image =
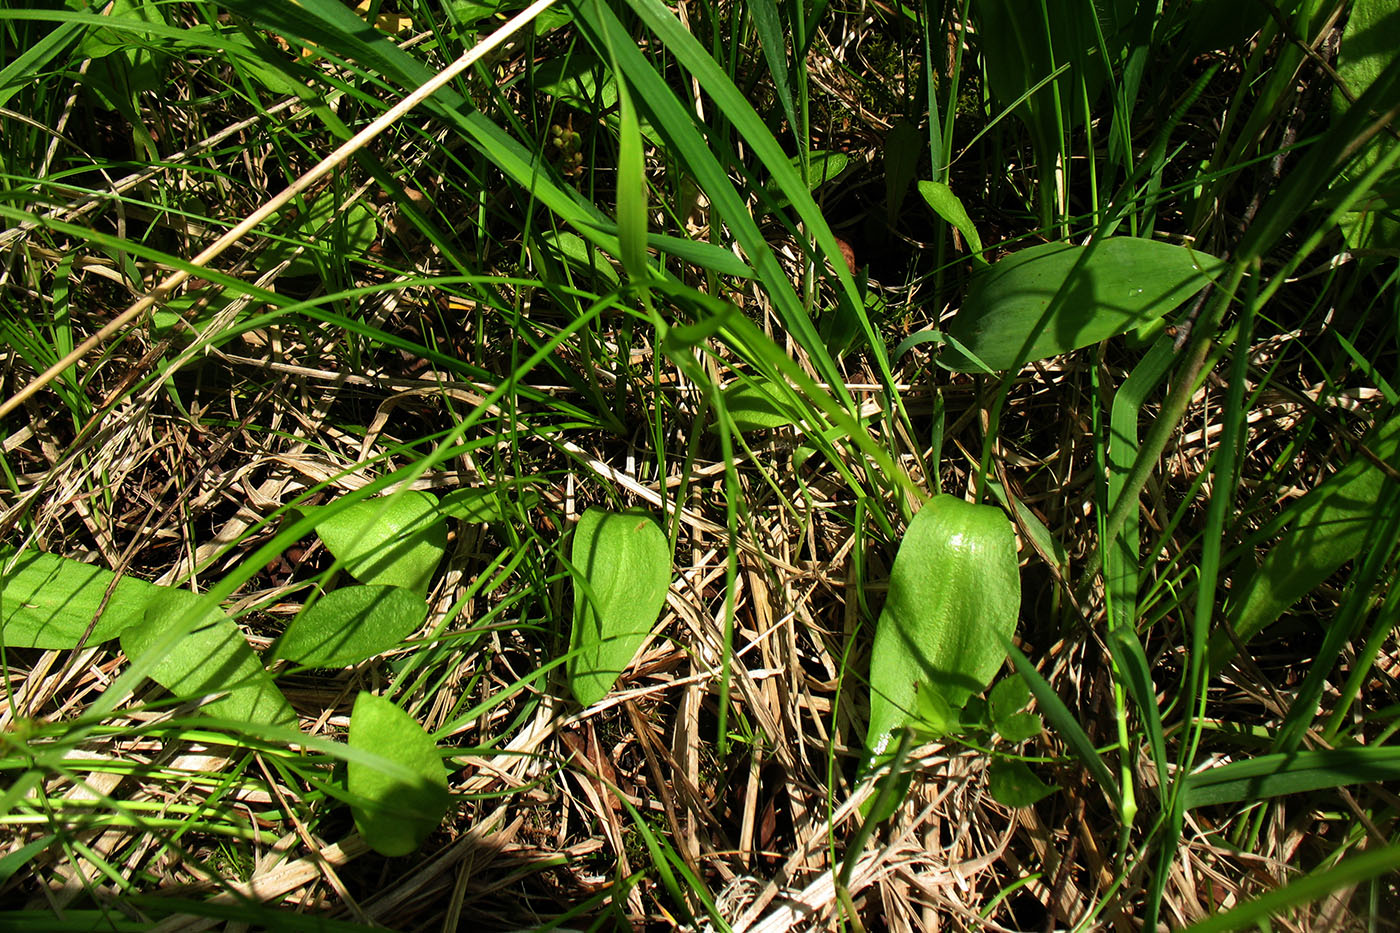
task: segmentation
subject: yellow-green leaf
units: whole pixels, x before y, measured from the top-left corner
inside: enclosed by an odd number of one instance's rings
[[[919,690],[936,690],[950,708],[961,708],[971,696],[983,690],[1007,657],[1005,645],[1015,627],[1020,605],[1020,586],[1015,537],[1010,522],[998,508],[971,504],[950,495],[939,495],[930,500],[910,522],[893,565],[885,604],[878,620],[871,660],[871,713],[867,741],[870,752],[878,758],[893,747],[892,736],[917,717]]]
[[[70,649],[76,647],[95,618],[115,574],[105,568],[35,551],[22,551],[17,555],[10,551],[3,555],[5,571],[0,589],[0,643],[12,648]],[[127,575],[120,580],[85,643],[92,646],[116,637],[125,629],[140,622],[147,603],[166,589]]]
[[[407,491],[382,498],[360,501],[344,507],[333,505],[304,510],[307,514],[319,516],[315,531],[349,573],[362,583],[405,587],[421,594],[425,593],[446,549],[447,528],[436,498],[425,492]]]
[[[301,665],[330,668],[350,665],[394,648],[421,626],[427,617],[428,607],[424,599],[410,590],[395,586],[347,586],[328,593],[292,620],[272,651],[272,657],[287,659]]]
[[[236,624],[216,606],[210,606],[191,630],[168,649],[164,649],[148,675],[177,698],[190,699],[226,694],[200,707],[201,713],[225,719],[294,727],[298,719]],[[134,662],[158,647],[173,625],[182,624],[199,598],[180,590],[169,590],[163,597],[148,604],[142,623],[123,630],[119,639],[123,650]]]
[[[638,512],[615,513],[592,507],[582,515],[574,534],[571,558],[574,566],[574,618],[567,669],[572,692],[581,704],[588,707],[606,695],[650,633],[657,620],[669,586],[671,563],[668,540],[651,518]]]
[[[451,802],[446,769],[434,741],[412,717],[387,700],[366,692],[359,693],[353,706],[348,740],[350,747],[379,757],[379,763],[352,759],[347,766],[347,787],[356,800],[351,809],[356,826],[366,843],[383,856],[401,856],[415,851],[441,822]]]

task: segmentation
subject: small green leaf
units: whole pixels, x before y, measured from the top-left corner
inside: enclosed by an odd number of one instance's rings
[[[1053,243],[1032,247],[1003,258],[976,275],[962,308],[947,328],[948,335],[996,372],[1094,344],[1161,317],[1198,291],[1222,265],[1216,258],[1176,245],[1129,237],[1114,237],[1089,246]],[[979,372],[982,368],[972,359],[953,348],[944,349],[940,362],[956,371]]]
[[[1013,675],[998,682],[990,692],[991,718],[995,729],[1007,742],[1018,743],[1039,734],[1042,726],[1040,716],[1022,710],[1030,700],[1030,689],[1021,675]]]
[[[1029,712],[1020,712],[1011,715],[999,721],[996,726],[996,731],[1008,742],[1014,744],[1022,742],[1039,735],[1043,728],[1043,721],[1037,714]]]
[[[650,633],[657,620],[669,586],[671,558],[666,537],[652,519],[638,512],[612,513],[596,507],[588,509],[580,519],[574,534],[571,558],[574,566],[574,619],[567,670],[572,691],[582,706],[590,706],[605,696]]]
[[[0,643],[12,648],[70,649],[76,647],[97,613],[107,589],[116,574],[104,568],[36,551],[21,551],[16,558],[13,551],[2,554],[6,570],[0,595],[0,623],[3,627]],[[84,643],[93,646],[117,637],[125,629],[140,622],[147,603],[169,590],[127,575],[119,581],[101,617]]]
[[[954,194],[949,186],[941,182],[922,180],[918,183],[919,192],[938,216],[958,230],[965,240],[972,258],[983,265],[989,265],[983,254],[983,245],[977,230],[960,199]]]
[[[1008,807],[1019,808],[1030,806],[1057,790],[1057,786],[1047,784],[1038,778],[1024,762],[994,758],[988,769],[988,788],[994,799]]]
[[[210,606],[191,631],[165,652],[148,676],[180,699],[193,699],[218,694],[227,695],[201,706],[200,713],[226,719],[285,726],[296,726],[297,717],[234,622],[216,606]],[[154,600],[147,608],[142,622],[123,631],[119,639],[124,653],[135,662],[160,642],[173,625],[182,623],[199,597],[181,590],[168,590],[162,599]]]
[[[347,507],[325,506],[303,510],[309,515],[320,515],[315,532],[350,574],[362,583],[405,587],[421,595],[425,594],[446,549],[447,528],[435,497],[420,491],[405,491],[381,498],[356,502]]]
[[[329,593],[299,614],[290,624],[272,650],[271,658],[283,658],[307,666],[329,668],[348,666],[396,647],[421,626],[427,617],[428,607],[422,596],[398,586],[346,586]]]
[[[839,151],[816,150],[808,154],[808,174],[806,180],[808,190],[814,190],[824,184],[835,179],[845,171],[849,164],[849,155]],[[771,181],[764,187],[764,191],[771,199],[774,210],[791,204],[789,198],[782,194],[780,186]],[[793,168],[800,168],[800,159],[795,157],[789,161]]]
[[[974,505],[949,495],[938,495],[925,504],[908,526],[892,569],[886,602],[878,620],[871,658],[871,714],[867,742],[871,754],[878,757],[889,750],[893,733],[911,722],[919,690],[937,690],[952,709],[960,708],[989,682],[1006,658],[1005,643],[1014,630],[1020,606],[1020,585],[1015,538],[1010,521],[994,506]]]
[[[964,723],[959,711],[950,705],[940,690],[929,688],[916,690],[916,713],[913,725],[916,731],[931,741],[960,733],[963,729]]]
[[[382,765],[352,759],[347,768],[347,788],[359,801],[351,807],[355,823],[365,842],[382,855],[394,857],[412,853],[441,822],[451,802],[446,769],[434,741],[413,718],[389,701],[367,692],[360,692],[353,707],[348,739],[350,747],[383,758]]]
[[[606,287],[619,285],[620,279],[617,270],[601,251],[576,234],[568,231],[551,232],[544,233],[541,238],[548,248],[579,274],[590,276],[596,275]]]

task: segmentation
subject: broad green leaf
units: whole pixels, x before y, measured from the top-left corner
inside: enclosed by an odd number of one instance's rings
[[[451,801],[446,769],[434,741],[413,718],[389,701],[368,692],[360,692],[353,707],[348,740],[350,747],[373,754],[385,760],[379,765],[352,759],[347,766],[347,788],[359,801],[351,807],[355,823],[363,839],[378,853],[392,857],[411,854],[443,820]]]
[[[961,201],[947,184],[936,181],[920,180],[917,186],[921,195],[938,216],[958,230],[965,240],[972,258],[983,265],[989,264],[983,254],[983,246],[978,232]]]
[[[591,277],[596,275],[604,286],[611,287],[619,284],[620,278],[612,263],[599,250],[577,235],[568,231],[547,232],[541,237],[549,249],[579,274]]]
[[[285,274],[291,276],[314,275],[320,270],[316,258],[317,244],[342,244],[346,256],[355,256],[366,252],[378,238],[378,218],[372,207],[363,200],[359,200],[340,212],[335,190],[328,189],[315,198],[298,220],[290,239],[276,242],[258,260],[265,269],[290,258]],[[307,248],[293,258],[296,247],[304,241]]]
[[[590,112],[597,108],[609,111],[618,102],[618,90],[616,79],[604,68],[600,58],[589,52],[575,52],[571,55],[554,57],[540,65],[534,72],[534,83],[536,91],[550,95],[560,102],[585,112]]]
[[[488,487],[466,488],[455,490],[443,496],[439,507],[443,516],[467,522],[486,523],[504,520],[512,514],[507,503],[502,497],[502,488]],[[533,509],[541,497],[536,489],[525,488],[519,493],[521,507],[526,510]]]
[[[317,534],[350,574],[362,583],[405,587],[421,595],[425,593],[446,549],[447,528],[436,498],[430,494],[418,491],[405,491],[381,498],[361,501],[342,508],[333,505],[304,510],[307,515],[322,515],[316,526]]]
[[[1131,237],[1114,237],[1086,247],[1060,243],[1043,244],[1007,256],[978,273],[958,314],[946,331],[992,370],[1000,371],[1088,346],[1163,316],[1200,289],[1222,265],[1214,257],[1179,246]],[[946,348],[940,362],[956,371],[982,371],[975,362],[953,348]]]
[[[883,755],[891,747],[892,735],[911,721],[919,689],[936,689],[951,708],[960,708],[990,681],[1006,657],[1005,643],[1014,630],[1020,604],[1020,585],[1015,538],[1010,522],[998,508],[967,503],[950,495],[938,495],[924,505],[907,527],[892,569],[886,601],[878,620],[871,658],[871,713],[867,744],[873,756]]]
[[[1358,453],[1341,469],[1296,502],[1289,510],[1283,533],[1254,570],[1245,572],[1232,589],[1228,618],[1241,642],[1247,642],[1359,552],[1372,526],[1383,483],[1387,480],[1385,473],[1367,457]],[[1363,443],[1383,462],[1400,469],[1400,415],[1396,415],[1369,434]],[[1222,629],[1211,637],[1211,664],[1218,669],[1235,653],[1234,643]]]
[[[4,554],[3,588],[0,592],[0,643],[12,648],[70,649],[76,647],[95,617],[115,574],[110,570],[74,560],[33,551],[21,551],[16,558],[13,551]],[[129,576],[120,579],[101,617],[84,643],[93,646],[117,637],[125,629],[140,622],[147,603],[170,590]]]
[[[214,605],[210,607],[191,631],[161,656],[148,675],[179,699],[195,699],[218,694],[227,694],[200,707],[201,713],[219,718],[274,725],[296,726],[297,717],[236,624]],[[174,624],[179,624],[199,597],[180,590],[168,590],[163,599],[153,600],[146,610],[142,622],[121,632],[120,644],[126,655],[134,661],[158,644]]]
[[[574,534],[571,559],[574,567],[574,618],[567,669],[572,691],[582,705],[588,707],[605,696],[650,633],[663,606],[670,579],[671,557],[666,537],[652,519],[638,512],[612,513],[596,507],[588,509],[580,519]]]
[[[495,2],[479,2],[479,0],[449,0],[444,6],[444,10],[458,25],[470,27],[496,14],[499,4]]]
[[[1181,39],[1180,52],[1191,59],[1208,52],[1231,49],[1248,39],[1269,21],[1269,8],[1232,0],[1196,0],[1190,6],[1190,15]]]
[[[1389,64],[1400,55],[1400,13],[1395,0],[1357,0],[1352,5],[1337,58],[1337,72],[1351,92],[1358,96],[1371,86]],[[1400,172],[1387,175],[1385,185],[1392,193],[1390,199],[1378,192],[1358,203],[1342,222],[1341,227],[1349,245],[1353,248],[1400,250],[1400,200],[1392,195],[1400,184]],[[1392,134],[1382,132],[1377,134],[1365,147],[1345,172],[1345,177],[1358,178],[1377,163],[1388,148],[1399,145]],[[1333,96],[1333,112],[1341,114],[1351,106],[1339,89]]]
[[[422,596],[399,586],[346,586],[329,593],[294,618],[270,653],[272,658],[283,658],[302,665],[329,668],[348,666],[396,647],[421,626],[427,617],[428,607]]]
[[[166,56],[155,53],[151,48],[155,43],[142,43],[132,31],[107,28],[95,28],[88,31],[78,46],[77,55],[92,59],[87,71],[80,76],[80,83],[108,109],[127,110],[138,94],[160,88]],[[148,0],[114,0],[104,14],[114,22],[138,29],[144,26],[165,26],[159,5]],[[84,0],[69,0],[68,6],[81,12],[88,12],[92,7]]]
[[[994,799],[1008,807],[1019,808],[1030,806],[1057,790],[1058,786],[1046,784],[1023,762],[998,758],[993,760],[988,769],[988,788]]]
[[[67,0],[67,7],[80,12],[91,12],[95,7],[114,23],[137,27],[148,24],[164,25],[165,21],[157,4],[148,0],[114,0],[110,5],[90,3],[86,0]],[[133,51],[133,34],[129,31],[103,27],[90,29],[84,36],[77,49],[79,55],[85,58],[97,59],[119,52]]]
[[[774,397],[760,385],[737,382],[727,388],[723,394],[725,407],[736,429],[741,433],[776,428],[794,424],[796,419],[782,408]],[[717,422],[711,429],[718,429]]]

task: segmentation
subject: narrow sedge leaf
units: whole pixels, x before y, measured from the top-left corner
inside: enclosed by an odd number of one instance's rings
[[[5,884],[21,869],[28,865],[33,859],[46,849],[57,837],[51,834],[42,836],[0,857],[0,884]]]
[[[1268,921],[1294,906],[1320,900],[1337,891],[1351,891],[1364,882],[1400,870],[1400,845],[1391,845],[1347,857],[1331,868],[1303,876],[1227,911],[1216,913],[1188,928],[1188,933],[1223,933],[1227,931],[1269,928]]]
[[[967,243],[967,247],[973,259],[985,266],[989,264],[983,253],[983,246],[978,232],[961,201],[947,184],[936,181],[921,180],[918,184],[919,193],[939,217],[957,229]]]
[[[892,229],[895,227],[910,185],[916,176],[925,138],[913,124],[900,119],[886,134],[883,148],[886,188],[886,203],[887,221]]]
[[[1376,504],[1387,475],[1368,457],[1358,454],[1336,473],[1296,502],[1290,510],[1286,528],[1255,570],[1245,572],[1232,590],[1228,618],[1241,642],[1247,642],[1278,619],[1292,605],[1334,573],[1343,563],[1356,557],[1374,521]],[[1362,442],[1383,462],[1400,469],[1400,415],[1396,415],[1369,434]],[[1212,636],[1210,654],[1212,667],[1219,669],[1235,654],[1234,642],[1223,629]]]
[[[636,112],[625,82],[618,82],[621,121],[618,148],[617,219],[621,262],[633,281],[644,285],[649,279],[646,257],[647,237],[647,183],[641,134]]]
[[[421,594],[425,593],[446,549],[447,529],[435,496],[420,491],[405,491],[381,498],[357,502],[347,507],[325,506],[304,510],[306,514],[320,516],[316,526],[317,534],[350,574],[362,583],[405,587]]]
[[[383,767],[353,759],[347,766],[347,788],[359,801],[351,807],[355,823],[362,837],[376,852],[389,857],[408,855],[417,849],[441,822],[451,802],[446,769],[435,743],[414,719],[388,700],[363,691],[357,696],[352,712],[348,739],[350,747],[371,753],[384,759]]]
[[[1091,345],[1161,317],[1194,294],[1223,266],[1216,258],[1176,245],[1129,237],[1115,237],[1085,247],[1055,242],[1025,249],[995,262],[976,276],[962,308],[947,329],[948,334],[992,370],[1001,371]],[[974,360],[957,350],[945,349],[940,362],[955,371],[981,371]]]
[[[1041,710],[1061,737],[1092,773],[1111,804],[1117,809],[1122,809],[1122,795],[1110,769],[1099,754],[1092,741],[1060,697],[1025,655],[1009,639],[1005,642],[1012,664],[1020,675],[1024,677]]]
[[[575,531],[571,557],[574,567],[574,618],[567,669],[572,691],[582,706],[589,706],[605,697],[650,633],[659,616],[670,582],[671,556],[666,537],[652,519],[638,512],[613,513],[596,507],[586,510]]]
[[[216,606],[211,606],[192,630],[175,644],[148,673],[150,677],[179,699],[196,699],[219,694],[227,694],[200,707],[200,713],[218,718],[273,725],[296,726],[297,717],[236,624]],[[173,624],[178,624],[199,597],[181,590],[169,590],[164,599],[154,600],[147,608],[141,623],[124,630],[119,638],[123,652],[134,661],[160,642]]]
[[[348,666],[395,648],[420,627],[427,618],[428,606],[421,596],[405,588],[394,586],[346,586],[331,592],[297,615],[273,649],[271,656],[307,666],[330,668]]]
[[[13,648],[70,649],[76,647],[95,618],[115,574],[108,569],[27,549],[18,553],[10,551],[3,554],[5,570],[0,598],[0,644]],[[147,603],[170,590],[129,576],[121,579],[85,643],[93,646],[117,637],[123,630],[140,622]]]
[[[892,736],[913,720],[919,690],[934,690],[955,710],[986,686],[1006,658],[1005,644],[1014,630],[1020,606],[1020,585],[1015,537],[1010,522],[995,506],[974,505],[949,495],[938,495],[923,506],[907,527],[892,569],[886,601],[878,620],[871,658],[871,711],[867,745],[873,757],[884,755],[893,747]]]
[[[1188,775],[1184,780],[1183,801],[1186,808],[1251,801],[1361,783],[1375,783],[1400,780],[1400,748],[1379,747],[1351,747],[1264,755],[1211,768]]]
[[[790,127],[799,126],[790,85],[789,70],[786,52],[787,34],[783,28],[775,0],[754,0],[748,7],[754,23],[756,33],[785,116]]]

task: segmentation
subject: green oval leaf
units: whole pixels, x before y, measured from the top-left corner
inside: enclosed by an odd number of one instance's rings
[[[1030,806],[1059,788],[1044,782],[1034,774],[1024,762],[996,758],[990,765],[988,771],[988,788],[994,799],[1006,806],[1017,808]]]
[[[331,552],[356,579],[365,584],[400,586],[424,595],[446,549],[447,529],[435,496],[419,491],[405,491],[381,498],[357,502],[345,507],[331,505],[305,510],[308,515],[320,515],[315,531]]]
[[[574,535],[571,560],[574,566],[574,617],[567,668],[572,693],[585,708],[605,697],[652,630],[663,606],[670,579],[671,557],[666,537],[651,518],[638,512],[613,513],[596,507],[588,509],[580,519]]]
[[[1054,243],[1038,245],[1003,258],[975,276],[963,307],[946,330],[948,334],[993,371],[1008,369],[1091,345],[1159,318],[1197,292],[1222,265],[1216,258],[1180,246],[1130,237],[1116,237],[1088,246]],[[981,372],[976,360],[953,348],[946,348],[941,357],[942,364],[956,371]]]
[[[317,244],[341,244],[345,255],[351,258],[367,252],[378,237],[378,218],[373,208],[362,200],[352,204],[342,212],[338,207],[335,190],[326,190],[313,200],[304,215],[300,216],[288,239],[274,242],[258,261],[265,269],[290,258],[285,274],[291,276],[316,275],[320,269],[316,257]],[[294,256],[297,246],[307,243],[306,249]]]
[[[761,385],[738,382],[725,389],[723,395],[725,407],[736,430],[742,433],[781,427],[794,424],[796,420],[792,415],[782,409],[776,399]],[[717,421],[711,430],[719,430]]]
[[[296,726],[297,717],[236,624],[216,606],[211,606],[192,629],[161,657],[148,675],[177,698],[188,699],[227,694],[200,707],[201,713],[219,718],[284,726]],[[134,661],[159,644],[174,625],[180,625],[200,598],[188,592],[172,589],[147,606],[142,622],[124,630],[120,636],[121,649]]]
[[[300,613],[291,623],[272,650],[272,656],[308,666],[327,668],[348,666],[396,647],[424,623],[429,608],[422,597],[409,590],[394,586],[347,586],[329,593]]]
[[[504,520],[514,514],[501,486],[456,489],[443,497],[439,507],[443,516],[473,523],[487,523]],[[521,508],[527,511],[534,508],[539,502],[540,494],[537,489],[525,488],[520,490],[519,499]]]
[[[355,824],[366,843],[379,853],[390,857],[406,855],[417,849],[442,820],[451,802],[446,769],[434,741],[413,718],[389,701],[367,692],[360,692],[353,707],[348,740],[350,747],[372,754],[383,760],[377,764],[353,759],[347,765],[347,788],[358,800],[351,806]]]
[[[0,642],[11,648],[71,649],[77,646],[97,614],[105,593],[116,574],[105,568],[35,551],[22,551],[16,556],[12,550],[4,555],[6,569],[0,589],[0,625],[4,626]],[[92,646],[116,638],[123,630],[140,622],[147,603],[169,589],[131,577],[123,577],[116,585],[114,592],[85,643]]]
[[[878,757],[892,747],[891,736],[914,720],[918,710],[917,695],[921,689],[937,691],[950,708],[958,709],[986,686],[1006,658],[1005,644],[1014,630],[1020,604],[1020,585],[1015,538],[1010,522],[998,508],[968,503],[950,495],[935,495],[909,523],[892,569],[886,602],[878,620],[871,658],[871,710],[867,746]]]

